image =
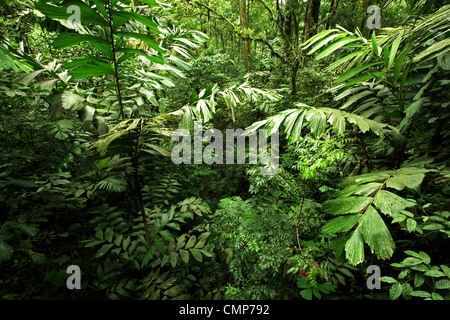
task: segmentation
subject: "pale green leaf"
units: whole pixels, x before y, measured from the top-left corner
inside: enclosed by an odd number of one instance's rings
[[[398,57],[395,62],[394,68],[394,72],[393,76],[394,80],[394,83],[396,83],[399,77],[401,71],[403,67],[403,64],[408,53],[408,48],[406,48]]]
[[[366,50],[360,50],[351,53],[337,60],[329,65],[326,69],[327,71],[331,71],[335,69],[351,59],[361,54],[363,54],[367,52]]]
[[[380,63],[382,62],[375,62],[371,63],[356,67],[347,71],[337,78],[335,82],[338,83],[344,82],[345,81],[353,77],[363,71],[371,67],[382,64]]]
[[[198,262],[202,262],[203,258],[200,250],[198,249],[189,249],[189,250],[193,256]]]
[[[431,297],[431,294],[429,292],[423,291],[414,291],[409,294],[412,296],[426,298]]]
[[[429,255],[422,251],[420,251],[419,254],[420,259],[425,263],[428,264],[431,262],[431,257],[430,259]]]
[[[339,197],[347,197],[353,195],[357,195],[369,197],[370,196],[382,186],[382,182],[370,182],[365,184],[359,185],[361,184],[356,184],[350,185],[337,193],[338,198]]]
[[[399,46],[401,42],[404,32],[402,29],[401,31],[394,41],[393,42],[390,53],[389,58],[388,68],[389,70],[394,62],[398,49]]]
[[[70,110],[79,106],[85,99],[82,97],[72,92],[66,91],[62,94],[61,98],[62,106],[65,109]]]
[[[345,245],[346,257],[349,261],[351,264],[356,265],[364,261],[364,245],[363,238],[360,232],[358,227],[353,233],[349,240],[347,241]]]
[[[436,281],[435,285],[436,289],[450,289],[450,280],[446,279],[442,279],[437,281]]]
[[[344,232],[348,231],[354,226],[355,226],[361,217],[361,215],[355,214],[352,215],[340,216],[332,219],[327,222],[322,228],[322,232],[327,233],[333,233]]]
[[[406,221],[406,225],[407,229],[408,232],[412,232],[416,229],[417,223],[416,221],[410,218],[409,217]]]
[[[388,283],[398,283],[398,281],[394,278],[387,276],[382,276],[381,278],[380,276],[380,281]]]
[[[425,276],[434,277],[443,277],[446,275],[442,272],[437,270],[429,270],[424,273]]]
[[[389,231],[383,220],[373,206],[369,206],[362,217],[359,222],[359,228],[362,235],[365,241],[369,246],[373,253],[374,251],[379,259],[387,259],[391,257],[393,253],[395,248],[395,244]]]
[[[327,56],[335,51],[340,48],[348,44],[359,40],[358,38],[354,38],[346,37],[335,41],[329,45],[328,45],[317,55],[315,59],[319,60]]]
[[[401,295],[402,291],[402,285],[400,283],[396,283],[392,285],[389,291],[389,295],[391,300],[395,300]]]
[[[194,235],[192,236],[191,236],[187,243],[185,247],[186,249],[190,249],[190,248],[194,247],[194,245],[196,241],[196,239],[197,239],[195,235]]]
[[[380,190],[375,197],[373,202],[376,207],[384,213],[390,215],[390,214],[399,213],[403,210],[408,207],[413,207],[415,204],[393,193],[386,190]]]
[[[339,215],[351,213],[357,213],[364,209],[373,199],[369,197],[357,197],[353,196],[353,197],[340,198],[329,200],[324,203],[323,208],[325,213],[335,215]]]
[[[189,252],[186,250],[182,249],[179,251],[182,261],[183,259],[183,262],[187,264],[189,261]]]
[[[405,174],[401,169],[396,172],[387,180],[386,185],[389,188],[393,188],[400,191],[407,187],[416,191],[419,191],[422,182],[426,174],[420,172],[416,174]]]

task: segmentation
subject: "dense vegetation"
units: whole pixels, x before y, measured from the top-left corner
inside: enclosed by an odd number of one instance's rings
[[[0,0],[0,298],[5,299],[448,299],[450,295],[449,235],[450,199],[450,89],[450,6],[447,1],[413,0],[229,0],[139,0]],[[194,129],[194,121],[202,121],[202,129],[243,129],[247,132],[280,132],[279,169],[274,175],[261,175],[266,163],[240,164],[173,164],[171,157],[174,129]],[[74,264],[81,268],[81,290],[66,288],[67,267]],[[381,289],[370,290],[366,285],[370,264],[381,269]],[[368,28],[369,5],[381,7],[381,29]],[[247,148],[246,159],[253,151]]]

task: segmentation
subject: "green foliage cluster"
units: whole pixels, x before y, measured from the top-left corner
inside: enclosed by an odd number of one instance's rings
[[[157,2],[153,0],[47,0],[25,1],[0,0],[0,299],[316,299],[450,299],[448,241],[450,232],[449,105],[449,8],[440,1],[378,1],[383,10],[382,30],[365,29],[367,1],[245,1],[202,0]],[[175,165],[170,158],[172,132],[179,128],[192,130],[194,121],[202,121],[202,131],[244,128],[247,134],[265,128],[268,134],[280,131],[280,167],[275,175],[261,175],[262,164],[228,165]],[[68,265],[79,265],[82,273],[81,290],[68,290],[66,284]],[[367,266],[376,264],[381,270],[381,291],[366,288]],[[70,4],[81,10],[81,21],[70,21]]]

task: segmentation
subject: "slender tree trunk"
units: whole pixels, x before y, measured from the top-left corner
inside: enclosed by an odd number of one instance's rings
[[[309,39],[312,35],[313,30],[313,26],[318,24],[319,20],[319,16],[321,0],[308,0],[306,12],[305,16],[304,31],[304,40],[305,40]]]
[[[241,31],[245,33],[248,28],[248,22],[247,5],[247,1],[249,0],[239,0],[239,5],[240,21]],[[244,53],[245,64],[247,72],[251,71],[250,70],[249,57],[249,39],[245,37],[245,38],[242,39],[243,43]]]
[[[300,17],[297,13],[299,12],[298,3],[298,1],[296,1],[295,6],[293,9],[292,14],[292,21],[294,29],[293,32],[293,43],[296,48],[299,44],[299,17]]]
[[[134,190],[137,200],[137,204],[142,217],[144,226],[146,239],[150,246],[151,242],[148,224],[146,217],[144,204],[143,199],[141,186],[140,185],[138,169],[138,153],[139,139],[142,127],[138,134],[136,139],[136,143],[134,155],[131,152],[129,155],[133,160],[134,174],[133,172],[134,180]],[[112,48],[112,52],[114,69],[114,77],[122,121],[126,120],[125,116],[120,84],[118,72],[118,64],[116,58],[115,42],[114,38],[113,27],[113,16],[112,11],[111,2],[112,1],[108,0],[107,4],[109,17],[110,39]]]
[[[113,18],[111,5],[110,0],[108,0],[107,4],[108,6],[109,24],[110,34],[110,38],[112,50],[112,54],[114,71],[114,79],[116,86],[116,90],[118,98],[118,100],[120,108],[120,112],[122,120],[125,121],[124,108],[121,94],[121,90],[120,83],[118,75],[118,66],[116,58],[115,43],[113,29]]]
[[[330,7],[329,14],[326,21],[326,29],[328,30],[330,29],[332,20],[337,10],[339,4],[339,0],[332,0]]]
[[[225,53],[226,52],[224,39],[223,32],[221,32],[220,35],[222,46],[222,53]]]
[[[298,58],[296,58],[291,68],[291,87],[292,101],[295,101],[297,96],[297,88],[296,77],[299,67],[299,62],[300,62]]]

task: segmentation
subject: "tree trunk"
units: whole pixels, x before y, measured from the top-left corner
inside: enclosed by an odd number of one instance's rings
[[[225,44],[223,33],[222,31],[220,34],[220,35],[222,46],[222,53],[226,53]]]
[[[326,21],[326,30],[329,30],[331,26],[331,22],[337,10],[339,4],[339,0],[332,0],[330,7],[329,14]]]
[[[319,15],[321,0],[308,0],[306,12],[305,16],[304,31],[304,41],[305,41],[311,37],[313,32],[313,25],[317,26],[319,21]]]
[[[297,90],[296,77],[299,67],[299,60],[296,58],[291,68],[291,90],[292,100],[293,102],[296,100],[297,94]]]
[[[239,0],[240,25],[241,27],[242,32],[245,33],[248,28],[248,23],[247,4],[247,0]],[[243,43],[244,53],[245,64],[247,72],[251,71],[250,70],[249,57],[249,40],[246,36],[242,39]]]

